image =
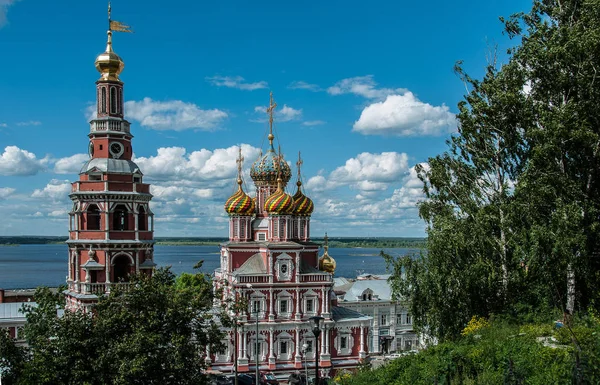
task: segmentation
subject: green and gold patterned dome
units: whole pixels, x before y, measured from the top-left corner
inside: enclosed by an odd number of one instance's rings
[[[299,179],[296,186],[298,186],[297,191],[294,195],[293,198],[294,201],[293,214],[300,216],[307,216],[311,215],[314,210],[314,205],[313,201],[302,193],[301,188],[302,183]]]
[[[276,185],[278,177],[278,169],[279,171],[284,187],[291,178],[291,169],[285,160],[281,157],[277,155],[272,144],[266,154],[258,159],[252,166],[250,172],[250,176],[256,185]]]
[[[225,206],[225,211],[230,215],[253,215],[255,210],[255,203],[254,199],[249,196],[243,191],[242,184],[242,180],[238,178],[238,190],[226,201]]]

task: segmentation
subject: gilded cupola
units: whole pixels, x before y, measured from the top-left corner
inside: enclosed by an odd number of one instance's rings
[[[125,65],[123,61],[112,49],[112,30],[109,29],[107,33],[108,35],[106,51],[102,53],[96,58],[95,63],[96,68],[101,74],[100,80],[107,81],[120,81],[118,76],[123,70]]]
[[[314,209],[314,204],[312,200],[303,194],[302,190],[301,171],[301,166],[303,163],[299,152],[297,164],[298,172],[297,186],[297,190],[293,197],[294,202],[293,213],[294,215],[303,216],[307,216],[311,215]]]
[[[324,243],[324,253],[319,259],[319,270],[327,272],[331,274],[334,274],[336,266],[336,262],[328,253],[328,238],[327,234],[325,234]]]
[[[261,154],[251,167],[250,173],[251,177],[257,186],[264,185],[276,185],[281,178],[284,188],[291,178],[291,169],[285,160],[276,154],[273,144],[274,137],[273,132],[273,116],[275,108],[277,105],[273,99],[273,94],[271,91],[270,96],[270,104],[266,111],[269,115],[269,128],[270,128],[268,137],[269,143],[269,148],[264,156]]]
[[[225,211],[230,215],[253,215],[255,211],[255,200],[249,196],[243,191],[242,168],[243,158],[241,153],[241,149],[240,147],[238,159],[236,161],[238,169],[238,174],[237,178],[238,190],[225,202]]]

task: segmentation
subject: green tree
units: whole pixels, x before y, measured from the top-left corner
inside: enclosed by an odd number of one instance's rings
[[[505,32],[520,43],[509,52],[508,62],[500,67],[490,62],[482,81],[471,78],[457,65],[457,72],[470,91],[459,105],[458,132],[448,142],[448,150],[417,169],[424,186],[426,198],[419,206],[419,214],[427,223],[427,252],[416,258],[388,259],[395,271],[392,282],[395,293],[410,300],[416,325],[441,338],[455,338],[471,316],[508,312],[517,314],[523,309],[543,309],[551,307],[575,309],[575,297],[580,309],[597,302],[600,291],[600,258],[598,258],[600,222],[600,112],[597,107],[600,101],[597,72],[600,67],[600,0],[535,0],[530,14],[516,14],[504,21]]]
[[[25,328],[30,353],[20,377],[22,384],[198,384],[206,381],[202,371],[205,367],[205,356],[207,349],[213,351],[221,348],[220,314],[213,311],[213,295],[212,284],[208,276],[198,273],[193,286],[177,287],[174,274],[167,268],[156,270],[152,277],[142,274],[132,277],[130,286],[126,289],[114,289],[94,306],[92,313],[65,311],[63,316],[57,316],[57,311],[65,303],[61,295],[54,295],[46,289],[39,290],[36,297],[37,307],[28,309],[28,321]]]
[[[16,345],[15,341],[9,334],[7,330],[0,330],[0,378],[2,379],[2,383],[8,385],[12,385],[17,383],[17,379],[20,377],[25,359],[25,350]]]

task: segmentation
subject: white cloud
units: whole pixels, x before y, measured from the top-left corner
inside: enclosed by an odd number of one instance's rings
[[[377,88],[377,84],[373,79],[373,75],[368,75],[366,76],[362,76],[344,79],[336,83],[335,85],[328,88],[327,92],[332,95],[338,95],[351,93],[360,96],[370,99],[382,99],[391,94],[407,91],[403,89],[399,89]]]
[[[0,0],[0,28],[7,24],[7,15],[8,7],[20,0]]]
[[[0,127],[4,128],[9,126],[5,123],[0,123]]]
[[[42,189],[35,189],[31,196],[31,197],[36,198],[48,199],[52,201],[59,201],[63,200],[68,199],[68,195],[71,191],[71,183],[67,180],[63,180],[53,179]]]
[[[382,102],[376,102],[364,108],[359,119],[353,126],[353,130],[367,135],[419,136],[432,135],[439,135],[456,130],[456,121],[455,116],[446,105],[434,106],[421,101],[410,92],[399,95],[390,95]]]
[[[218,76],[208,77],[205,79],[212,84],[219,87],[236,88],[242,90],[250,90],[263,89],[268,87],[267,81],[262,81],[251,83],[245,82],[243,77],[239,76]]]
[[[137,121],[143,126],[156,130],[171,130],[180,131],[188,129],[196,128],[204,130],[212,130],[216,128],[219,123],[228,117],[227,113],[218,109],[204,110],[192,103],[188,103],[178,100],[162,101],[155,101],[147,97],[140,101],[129,101],[125,103],[125,114],[127,118]]]
[[[305,126],[313,126],[326,124],[326,122],[321,120],[317,120],[313,121],[306,121],[302,123]]]
[[[48,158],[37,159],[36,155],[28,151],[20,149],[16,146],[8,146],[4,148],[4,153],[0,154],[0,175],[9,176],[27,176],[34,175],[45,169],[48,162]]]
[[[16,125],[19,126],[38,126],[42,124],[40,121],[35,121],[31,120],[33,121],[29,121],[17,122]]]
[[[16,191],[16,189],[7,187],[0,187],[0,200],[6,199]]]
[[[86,162],[90,157],[86,154],[76,154],[69,157],[61,158],[56,161],[54,165],[54,172],[58,174],[78,174],[84,162]]]
[[[287,88],[290,89],[301,89],[308,90],[313,92],[317,92],[323,90],[319,86],[315,84],[311,84],[304,81],[295,81],[289,84]]]
[[[281,122],[285,122],[298,119],[302,116],[302,109],[297,109],[290,107],[285,104],[281,109],[275,109],[275,116],[277,121]],[[267,114],[267,106],[256,106],[253,110],[257,113],[262,113]],[[259,119],[255,122],[264,122],[266,119]]]
[[[408,170],[408,157],[406,153],[389,152],[385,152],[378,154],[364,152],[353,158],[347,160],[344,165],[337,168],[329,174],[327,178],[321,174],[310,178],[307,183],[307,189],[317,191],[322,191],[334,189],[341,186],[349,186],[355,189],[360,190],[362,195],[368,195],[373,192],[386,190],[391,183],[399,181]]]
[[[189,153],[182,147],[164,147],[157,149],[157,156],[135,158],[135,161],[148,178],[160,180],[181,180],[210,181],[222,179],[232,180],[237,171],[236,158],[237,160],[239,146],[232,146],[228,148],[211,150],[203,149]],[[246,144],[242,144],[242,154],[247,162],[252,161],[258,157],[259,149]]]

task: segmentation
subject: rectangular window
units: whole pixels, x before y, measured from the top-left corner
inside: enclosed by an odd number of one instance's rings
[[[313,350],[313,342],[312,340],[308,340],[307,342],[306,340],[306,353],[311,353]]]
[[[258,233],[258,241],[265,241],[266,239],[266,237],[264,233]]]
[[[288,349],[287,345],[288,345],[287,341],[281,341],[280,344],[280,354],[287,354]]]
[[[406,314],[406,324],[410,325],[411,323],[412,325],[412,318],[410,314]]]
[[[306,302],[306,311],[307,313],[311,313],[314,312],[314,300],[312,299],[308,299]]]
[[[402,323],[402,314],[398,314],[396,317],[396,321],[397,325],[401,325]]]
[[[258,352],[260,352],[261,348],[261,343],[262,342],[258,341],[258,347],[255,339],[252,343],[252,356],[255,357],[257,356],[257,346],[258,348]]]
[[[100,181],[102,177],[100,174],[90,174],[88,178],[91,181]]]
[[[252,303],[252,313],[254,313],[255,314],[260,312],[260,300],[253,300]]]
[[[284,232],[285,226],[285,222],[281,219],[279,219],[279,232],[278,236],[281,238],[285,238],[285,230]]]
[[[387,314],[381,314],[381,318],[380,316],[381,321],[381,325],[387,325]]]
[[[288,311],[288,301],[286,300],[281,300],[280,303],[280,307],[279,312],[282,313],[287,313]]]
[[[340,339],[340,349],[347,349],[347,337],[343,336]]]

